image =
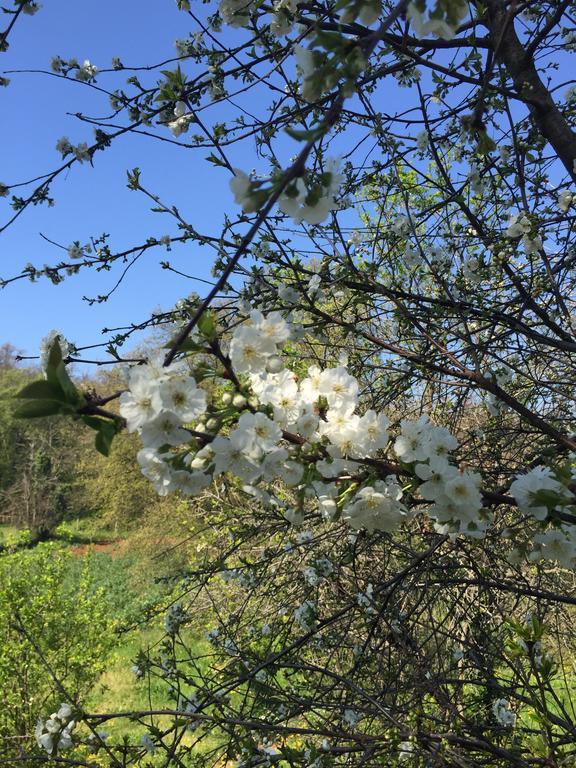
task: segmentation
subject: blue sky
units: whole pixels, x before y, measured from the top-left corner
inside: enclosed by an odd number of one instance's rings
[[[29,208],[0,238],[0,278],[15,276],[29,261],[38,267],[57,262],[67,254],[44,240],[40,234],[66,247],[75,240],[85,243],[106,231],[112,252],[121,251],[153,237],[179,234],[173,218],[149,212],[150,201],[126,188],[126,170],[139,166],[144,184],[170,205],[176,204],[186,220],[202,233],[219,235],[225,214],[238,212],[229,189],[229,171],[204,162],[209,150],[192,151],[142,136],[128,135],[95,156],[94,167],[76,164],[51,187],[56,206]],[[102,342],[101,330],[144,321],[154,309],[172,307],[176,300],[195,290],[202,294],[207,286],[185,280],[160,268],[158,261],[168,259],[177,269],[204,279],[211,279],[212,250],[187,243],[168,254],[164,249],[149,250],[106,304],[89,306],[81,297],[105,294],[116,284],[120,270],[100,274],[88,269],[56,286],[43,279],[35,284],[22,280],[0,291],[0,342],[9,341],[26,354],[36,355],[41,339],[54,327],[81,347]],[[47,0],[35,17],[20,17],[10,37],[10,50],[0,57],[1,70],[49,70],[51,57],[88,59],[101,69],[109,68],[115,55],[129,68],[150,65],[175,56],[174,39],[184,38],[195,29],[193,19],[178,10],[174,0],[101,0],[97,5],[87,0]],[[77,82],[39,73],[10,73],[10,87],[1,89],[0,183],[14,184],[53,170],[61,161],[55,146],[58,139],[67,135],[73,144],[94,142],[92,126],[78,120],[74,113],[102,116],[111,113],[107,96]],[[416,94],[387,78],[381,87],[381,109],[399,113],[418,100]],[[233,164],[247,171],[256,165],[259,172],[269,170],[264,161],[257,160],[255,142],[250,138],[229,150]],[[260,90],[238,98],[253,112],[261,114],[272,96],[264,85]],[[131,71],[98,74],[98,85],[111,90],[122,87]],[[357,128],[335,137],[333,154],[351,148],[363,134]],[[300,146],[285,136],[274,141],[285,166]],[[201,115],[208,124],[231,114],[229,109],[217,105]],[[0,226],[11,216],[9,199],[0,197]],[[158,72],[138,73],[145,85],[154,85],[160,76]],[[194,6],[204,16],[215,9],[215,2]],[[369,153],[374,142],[369,135],[359,154]],[[198,65],[187,62],[184,67],[187,74],[198,72]],[[245,32],[226,30],[227,39]],[[423,79],[424,90],[434,86]],[[355,223],[347,214],[344,223]],[[443,53],[447,63],[451,52]]]
[[[176,203],[190,223],[203,232],[218,233],[226,209],[230,210],[232,199],[228,189],[229,173],[202,161],[203,152],[192,152],[144,137],[128,136],[96,156],[94,166],[77,164],[53,185],[54,207],[39,206],[27,210],[14,225],[0,235],[0,276],[6,278],[18,273],[25,264],[55,263],[66,254],[42,239],[41,234],[64,245],[108,232],[113,252],[164,234],[178,234],[173,218],[149,212],[149,201],[126,188],[126,170],[139,165],[144,183],[171,203]],[[186,282],[158,266],[160,258],[168,258],[176,266],[199,277],[210,279],[213,252],[188,244],[169,253],[158,249],[148,252],[130,273],[130,279],[104,304],[90,307],[81,296],[103,294],[115,284],[119,272],[94,274],[90,269],[55,286],[44,279],[35,284],[23,280],[0,291],[0,343],[8,341],[28,354],[36,354],[41,338],[54,327],[81,346],[100,342],[100,329],[142,320],[156,307],[169,308],[176,300],[202,285]],[[0,58],[1,70],[48,69],[51,57],[57,54],[64,58],[88,59],[100,68],[109,68],[112,57],[118,55],[126,66],[143,66],[175,55],[174,39],[186,37],[193,28],[189,15],[179,12],[173,0],[100,0],[98,4],[84,0],[47,0],[35,17],[20,17],[10,38],[10,50]],[[64,134],[74,143],[94,141],[92,127],[65,113],[109,114],[108,98],[75,82],[40,74],[12,73],[10,86],[0,91],[2,104],[0,182],[14,184],[52,170],[61,161],[54,144]],[[97,84],[110,89],[122,86],[129,73],[101,74]],[[11,213],[8,197],[0,200],[0,223],[4,223]],[[160,75],[149,74],[146,83],[153,83]]]

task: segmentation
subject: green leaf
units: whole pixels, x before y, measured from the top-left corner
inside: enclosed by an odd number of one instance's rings
[[[303,130],[286,127],[285,132],[292,138],[298,141],[310,141],[315,140],[322,136],[326,131],[326,127],[323,125],[319,127],[307,130]]]
[[[13,413],[16,418],[38,418],[65,413],[72,413],[73,409],[68,404],[54,400],[32,400],[24,404]]]
[[[113,439],[117,433],[118,429],[116,422],[102,420],[99,427],[95,440],[95,447],[102,455],[107,456],[109,455]]]
[[[221,157],[219,157],[213,153],[209,154],[205,159],[209,162],[217,166],[226,167],[227,167],[226,163],[224,161]]]
[[[47,400],[52,400],[66,402],[65,394],[59,384],[54,384],[46,380],[38,380],[26,385],[15,397],[22,399]]]
[[[92,416],[87,415],[83,415],[82,420],[86,425],[95,430],[99,430],[102,422],[102,419]]]
[[[214,340],[216,337],[216,330],[217,326],[216,319],[213,312],[205,311],[199,319],[197,326],[202,335],[209,340]]]
[[[57,339],[55,339],[52,344],[49,352],[46,367],[46,372],[47,380],[54,385],[59,386],[58,378],[56,372],[58,367],[62,362],[62,354],[60,345]]]

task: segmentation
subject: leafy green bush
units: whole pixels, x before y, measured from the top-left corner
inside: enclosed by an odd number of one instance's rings
[[[115,642],[114,623],[101,588],[97,587],[88,567],[69,568],[74,557],[54,544],[43,544],[30,551],[23,551],[3,556],[0,560],[0,694],[3,705],[0,711],[0,741],[5,740],[9,750],[33,731],[36,720],[40,715],[46,716],[63,700],[73,701],[87,692],[105,667],[107,657]]]

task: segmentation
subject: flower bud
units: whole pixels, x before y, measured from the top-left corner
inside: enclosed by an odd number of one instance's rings
[[[232,402],[233,406],[237,408],[241,408],[245,406],[247,402],[246,398],[238,392],[237,394],[233,396]]]
[[[268,359],[266,366],[266,369],[268,373],[274,374],[278,373],[283,370],[283,361],[281,357],[277,356],[273,356]]]
[[[233,394],[229,392],[225,392],[222,396],[221,401],[224,406],[227,406],[233,403]]]

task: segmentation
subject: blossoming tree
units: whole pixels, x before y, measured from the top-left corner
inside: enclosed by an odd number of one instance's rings
[[[138,241],[130,251],[115,252],[103,241],[70,244],[65,261],[5,278],[4,285],[23,278],[60,280],[85,268],[117,269],[134,252],[161,251],[175,242],[214,249],[214,284],[205,295],[185,298],[167,315],[144,324],[171,324],[169,345],[127,365],[117,336],[107,350],[126,370],[126,387],[111,397],[80,391],[67,374],[66,363],[84,359],[82,348],[52,331],[41,354],[46,377],[21,391],[21,416],[66,415],[96,431],[96,447],[105,454],[121,428],[140,435],[139,466],[160,495],[186,496],[215,532],[219,554],[185,575],[181,600],[170,607],[161,651],[136,660],[136,678],[161,677],[174,707],[140,712],[87,713],[80,701],[64,701],[60,711],[38,722],[37,743],[57,764],[64,749],[104,754],[106,765],[257,765],[558,766],[571,764],[576,720],[562,656],[574,651],[570,628],[576,548],[576,500],[574,495],[575,261],[576,98],[569,61],[576,39],[574,2],[340,0],[335,2],[224,0],[199,14],[187,0],[177,0],[188,36],[176,42],[177,60],[143,85],[116,59],[110,69],[55,57],[52,72],[110,90],[111,119],[80,118],[96,126],[93,142],[57,141],[62,164],[18,195],[2,184],[13,208],[3,227],[50,199],[53,181],[79,163],[94,162],[119,136],[140,131],[197,152],[228,173],[237,208],[224,213],[221,232],[202,233],[144,184],[139,168],[128,171],[129,186],[173,218],[178,234]],[[182,629],[198,611],[209,625],[211,664],[190,657]],[[101,731],[107,721],[127,716],[146,730],[133,745],[113,744]],[[4,40],[19,15],[37,11],[37,4],[18,1]],[[245,144],[246,167],[238,169],[228,153]],[[297,152],[288,166],[281,161],[288,137]]]

